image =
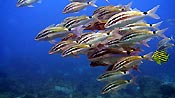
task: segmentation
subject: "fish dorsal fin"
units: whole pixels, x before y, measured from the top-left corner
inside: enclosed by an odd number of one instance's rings
[[[126,6],[125,4],[125,8],[129,10],[130,8],[131,10],[132,2],[129,2]]]
[[[38,3],[42,3],[42,1],[40,0],[38,0],[37,4]]]
[[[49,25],[47,28],[46,26],[46,30],[48,28],[54,27],[55,24],[51,24],[53,25]]]
[[[141,11],[136,8],[135,8],[131,10],[134,11],[139,11],[139,12]]]

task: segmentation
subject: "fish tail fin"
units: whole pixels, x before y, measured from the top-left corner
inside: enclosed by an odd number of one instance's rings
[[[154,61],[152,59],[152,56],[153,52],[151,52],[143,56],[143,58],[150,61]]]
[[[99,7],[95,4],[96,0],[93,0],[89,2],[89,6],[90,5],[94,7]]]
[[[42,1],[40,0],[38,0],[37,4],[38,3],[42,3]]]
[[[160,17],[156,14],[155,13],[158,9],[160,6],[161,5],[157,5],[157,6],[153,8],[147,12],[149,16],[155,19],[160,19]]]
[[[107,0],[105,1],[109,3],[109,0]]]
[[[130,76],[133,78],[130,80],[130,84],[132,84],[138,86],[137,82],[136,84],[137,76],[133,76],[132,73]]]
[[[160,30],[156,31],[156,35],[159,36],[163,38],[167,38],[163,33],[169,28],[167,28]]]
[[[152,25],[153,28],[157,30],[159,30],[159,26],[161,25],[163,21],[153,24]]]
[[[128,10],[130,10],[133,2],[129,2],[126,6],[125,4],[125,8]]]
[[[172,35],[170,38],[170,40],[175,41],[175,40]]]
[[[73,28],[72,32],[75,34],[76,34],[77,37],[80,37],[81,36],[84,29],[82,25],[79,26],[74,28]]]

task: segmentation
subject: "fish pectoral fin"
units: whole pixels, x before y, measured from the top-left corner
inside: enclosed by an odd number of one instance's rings
[[[133,68],[131,69],[133,69],[141,73],[141,70],[137,67],[139,67],[139,65],[135,65],[131,67]]]
[[[161,61],[159,60],[155,61],[157,62],[157,64],[161,65]]]
[[[35,7],[32,5],[28,5],[28,7]]]
[[[52,44],[56,44],[56,40],[50,40],[49,42]]]
[[[147,47],[150,47],[147,43],[148,40],[143,40],[145,41],[141,41],[140,43]]]
[[[78,53],[76,52],[72,52],[72,53],[75,58],[79,58]]]
[[[42,3],[42,1],[40,0],[38,0],[37,4],[38,3]]]

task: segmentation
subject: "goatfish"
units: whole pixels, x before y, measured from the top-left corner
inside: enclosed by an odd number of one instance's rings
[[[153,52],[151,52],[147,54],[142,56],[132,56],[124,57],[117,61],[113,66],[112,70],[116,70],[117,71],[123,69],[121,68],[125,68],[129,69],[133,67],[135,65],[140,65],[141,64],[143,59],[152,61],[151,57],[152,53]]]
[[[133,48],[129,47],[128,49],[123,48],[125,49],[121,48],[120,50],[120,47],[112,48],[105,48],[101,47],[103,48],[99,50],[99,49],[94,50],[96,49],[92,50],[94,51],[89,51],[88,54],[88,59],[90,59],[91,60],[96,58],[96,59],[107,57],[104,55],[109,55],[109,57],[112,56],[117,56],[118,55],[123,56],[127,56],[134,55],[140,52],[141,51],[139,47],[137,48]]]
[[[112,91],[117,91],[124,88],[128,85],[134,83],[135,79],[134,77],[133,79],[127,80],[117,80],[113,82],[108,84],[102,89],[101,93],[104,94],[108,93]]]
[[[110,81],[115,79],[115,80],[120,78],[124,76],[129,74],[129,71],[124,72],[120,71],[108,71],[98,77],[97,80],[100,81]]]
[[[63,41],[59,42],[52,47],[49,52],[49,54],[53,54],[60,53],[68,47],[73,46],[71,45],[75,45],[78,44],[74,41],[68,40],[67,41]]]
[[[112,32],[113,31],[108,30],[110,31],[100,31],[96,33],[91,33],[81,37],[80,38],[77,42],[80,44],[82,43],[89,44],[96,44],[101,42],[114,35]]]
[[[161,46],[159,46],[157,50],[167,50],[167,49],[172,47],[175,46],[175,44],[170,43],[166,43],[168,44],[165,44]]]
[[[121,5],[115,6],[111,5],[107,6],[103,6],[96,9],[93,13],[93,15],[97,15],[97,18],[100,20],[107,20],[114,15],[120,13],[120,12],[129,11],[132,4],[132,2],[126,5]]]
[[[63,56],[61,57],[71,56],[72,55],[76,57],[77,57],[78,54],[86,54],[86,53],[91,47],[91,45],[83,44],[79,44],[77,45],[73,45],[67,48],[63,51],[61,55]]]
[[[152,54],[152,58],[155,62],[156,61],[157,64],[161,65],[162,62],[167,62],[169,58],[169,54],[165,51],[163,50],[158,51],[154,52],[153,56]]]
[[[113,65],[119,60],[123,57],[125,57],[138,54],[140,51],[140,49],[138,48],[134,49],[133,47],[133,49],[125,50],[121,51],[123,50],[118,50],[118,48],[114,49],[108,48],[110,49],[104,49],[96,51],[88,52],[88,58],[91,62],[91,64],[89,64],[93,67],[100,66],[106,66]]]
[[[42,2],[39,0],[18,0],[16,6],[19,7],[25,7],[23,6],[33,7],[32,4],[37,2],[40,3]]]
[[[69,4],[64,8],[63,12],[64,14],[77,12],[83,9],[88,6],[92,6],[96,7],[98,6],[93,3],[96,1],[92,1],[88,2],[73,2]]]
[[[66,28],[61,26],[57,26],[51,25],[45,28],[45,29],[40,32],[39,33],[35,38],[35,40],[40,41],[45,41],[43,40],[50,41],[51,41],[55,39],[56,38],[63,37],[69,33],[69,30]]]
[[[94,20],[96,18],[94,16],[90,16],[82,15],[80,16],[74,16],[65,18],[60,25],[61,25],[67,28],[73,28],[77,27],[81,25],[85,26],[90,22]]]
[[[132,32],[128,32],[130,33],[125,34],[120,38],[122,39],[117,39],[119,38],[115,39],[115,38],[109,41],[108,41],[107,45],[112,46],[124,44],[143,44],[148,47],[150,46],[146,43],[146,42],[150,40],[152,38],[156,36],[159,36],[165,38],[167,37],[163,34],[167,29],[167,28],[164,29],[155,31],[145,30],[135,30]]]
[[[70,0],[70,2],[86,2],[86,0]]]
[[[70,0],[70,2],[84,2],[91,1],[93,0]],[[106,0],[105,1],[109,3],[109,2],[110,1]]]
[[[155,30],[159,30],[159,28],[158,28],[161,24],[163,22],[159,22],[154,24],[148,24],[144,22],[138,22],[131,24],[125,26],[127,27],[122,27],[118,30],[121,32],[125,31],[128,32],[131,30],[135,30],[146,29],[150,30],[154,29]]]
[[[149,16],[155,19],[160,19],[160,17],[156,14],[155,13],[159,7],[159,5],[146,12],[136,11],[133,10],[131,11],[122,12],[114,15],[109,19],[105,25],[105,28],[110,29],[123,27],[129,24],[131,24],[139,21],[143,19],[148,16]]]

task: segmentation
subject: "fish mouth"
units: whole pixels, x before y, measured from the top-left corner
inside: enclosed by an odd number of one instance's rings
[[[54,54],[56,52],[52,49],[50,49],[48,53],[49,54]]]
[[[53,51],[49,51],[48,54],[50,54],[50,55],[55,53]]]
[[[17,2],[16,7],[23,7],[25,5],[22,3],[18,3]]]
[[[34,38],[36,39],[34,40],[39,41],[39,37],[38,36]]]
[[[16,7],[21,7],[21,4],[16,4]]]

